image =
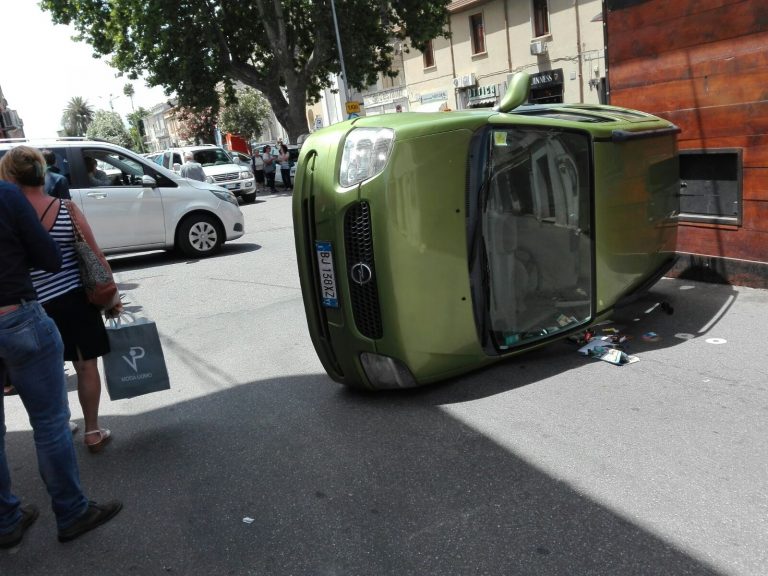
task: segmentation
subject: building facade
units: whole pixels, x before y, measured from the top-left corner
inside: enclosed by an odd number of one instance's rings
[[[709,3],[687,0],[670,3],[663,0],[606,0],[605,20],[609,62],[609,103],[641,109],[672,121],[682,129],[678,137],[682,185],[677,250],[680,257],[674,274],[768,289],[768,91],[768,38],[766,0],[737,0]]]
[[[10,109],[0,86],[0,138],[24,138],[23,122],[14,109]]]
[[[505,92],[509,80],[517,71],[527,71],[531,76],[531,87],[529,99],[530,103],[561,102],[597,103],[604,101],[605,53],[600,0],[457,0],[448,5],[450,38],[435,38],[423,53],[412,49],[406,54],[404,67],[409,99],[409,109],[419,111],[452,110],[496,106]]]

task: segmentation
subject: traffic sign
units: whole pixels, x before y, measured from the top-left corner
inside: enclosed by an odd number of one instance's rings
[[[359,114],[361,111],[361,103],[357,101],[346,101],[346,110],[347,114]]]

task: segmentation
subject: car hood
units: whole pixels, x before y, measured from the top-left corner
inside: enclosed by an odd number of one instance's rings
[[[209,176],[213,176],[235,172],[238,172],[242,170],[247,170],[250,168],[248,166],[233,164],[219,164],[221,165],[205,166],[203,168],[204,173]]]

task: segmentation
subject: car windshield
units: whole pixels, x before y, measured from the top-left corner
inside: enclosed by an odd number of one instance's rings
[[[573,328],[590,320],[592,313],[592,262],[590,174],[591,170],[589,137],[581,133],[534,129],[494,128],[489,134],[486,176],[480,197],[484,292],[486,299],[486,323],[498,349],[511,348]]]
[[[232,161],[225,151],[219,148],[209,148],[207,149],[197,150],[193,152],[194,160],[199,163],[204,167],[225,164],[231,164]]]

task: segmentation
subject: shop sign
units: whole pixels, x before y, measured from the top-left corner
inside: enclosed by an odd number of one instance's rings
[[[419,98],[420,103],[423,104],[434,101],[442,101],[447,100],[447,91],[443,90],[444,91],[439,91],[423,94]]]
[[[497,89],[497,85],[493,84],[495,85],[479,86],[475,88],[470,88],[467,90],[468,98],[468,102],[475,100],[482,99],[495,98],[498,94]]]
[[[379,105],[392,104],[397,99],[405,97],[407,93],[405,88],[397,88],[366,95],[364,98],[364,107],[367,107]]]
[[[531,88],[542,88],[557,85],[561,85],[563,82],[563,69],[556,69],[554,70],[546,71],[530,75],[530,84]]]

